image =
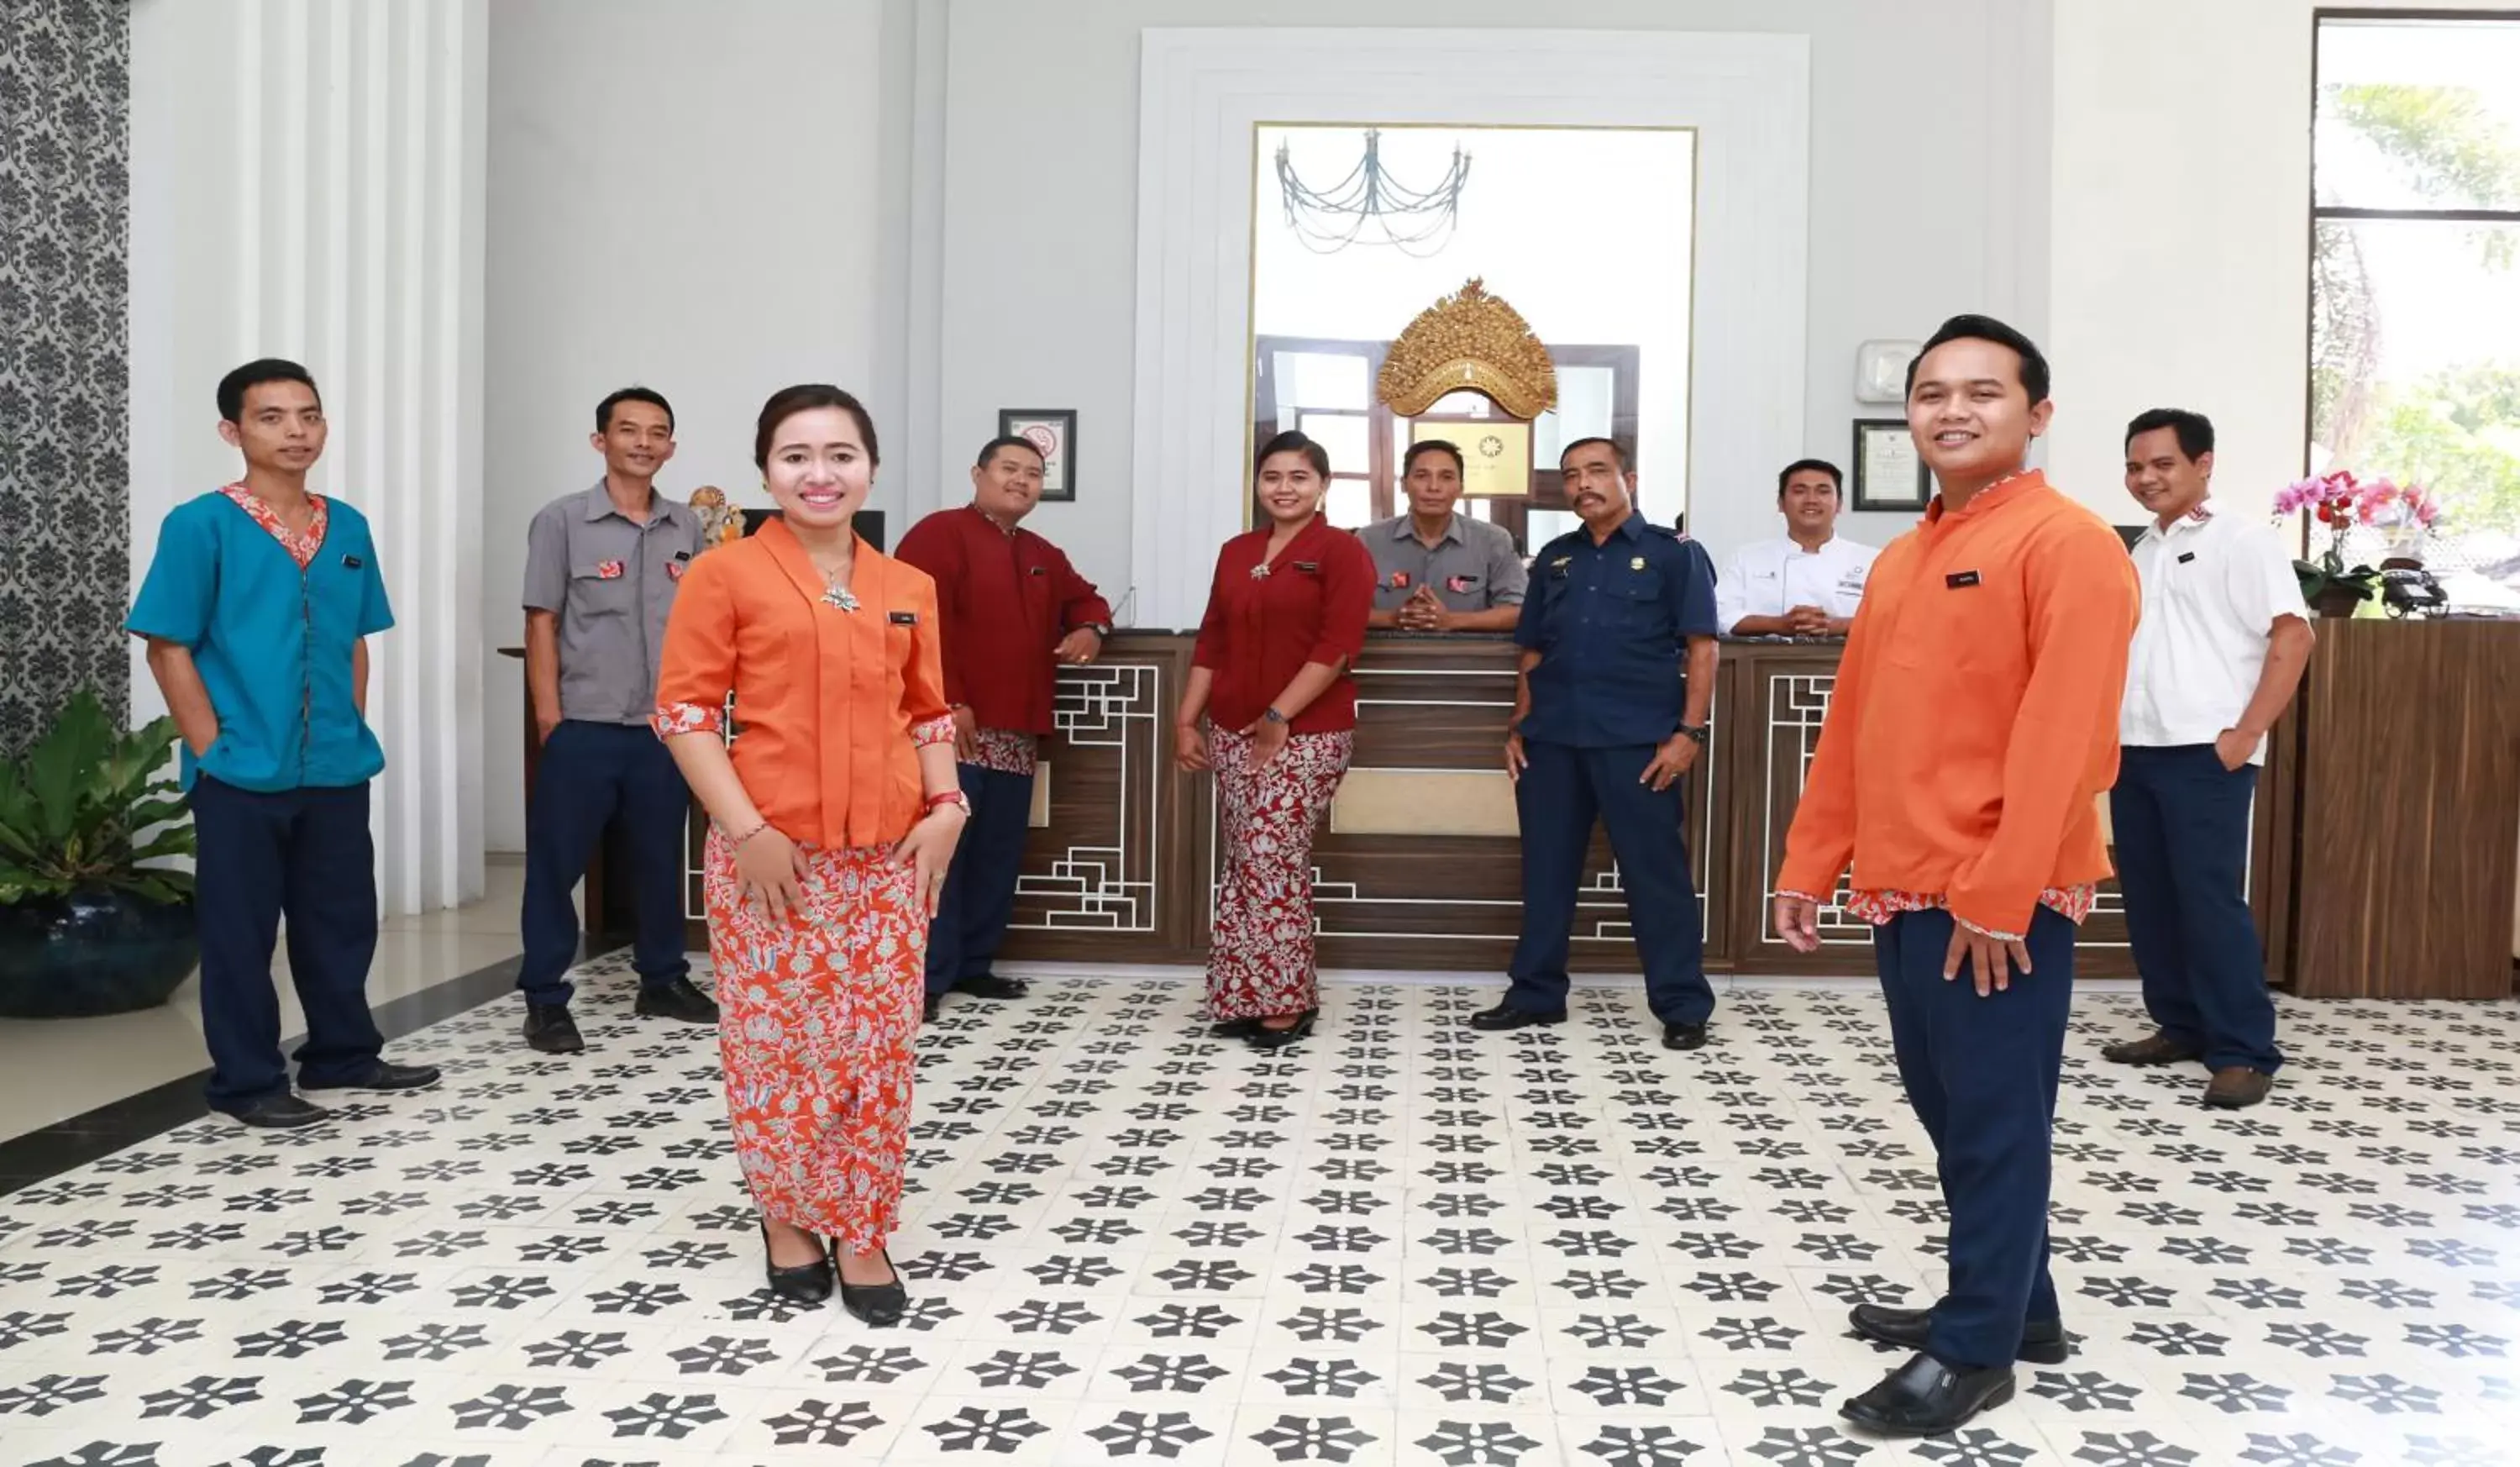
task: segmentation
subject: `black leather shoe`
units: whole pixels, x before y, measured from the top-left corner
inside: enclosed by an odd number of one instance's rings
[[[1010,999],[1025,997],[1030,986],[1024,981],[1006,979],[991,974],[958,980],[952,986],[952,991],[972,997],[986,999]]]
[[[827,1252],[808,1264],[782,1267],[771,1261],[766,1220],[757,1218],[765,1248],[765,1280],[771,1292],[782,1300],[804,1305],[820,1305],[831,1299],[835,1275],[831,1259]]]
[[[897,1266],[892,1264],[887,1252],[882,1256],[893,1276],[889,1282],[881,1285],[856,1285],[840,1279],[838,1287],[843,1308],[871,1327],[883,1328],[896,1326],[907,1312],[908,1299]],[[832,1266],[836,1277],[836,1260]]]
[[[1667,1049],[1685,1051],[1702,1048],[1707,1041],[1707,1027],[1705,1023],[1689,1024],[1674,1021],[1665,1024],[1662,1045]]]
[[[688,978],[680,978],[664,984],[643,986],[633,1008],[636,1016],[660,1018],[697,1025],[716,1025],[721,1016],[717,1004],[692,985]]]
[[[1312,1034],[1316,1026],[1319,1010],[1315,1007],[1302,1011],[1290,1027],[1272,1028],[1260,1020],[1252,1020],[1252,1027],[1245,1035],[1246,1040],[1255,1050],[1268,1051],[1287,1047]]]
[[[401,1065],[379,1059],[363,1072],[348,1077],[330,1081],[309,1080],[301,1075],[297,1083],[300,1090],[357,1090],[389,1092],[425,1089],[436,1085],[441,1077],[441,1071],[435,1066]]]
[[[1471,1029],[1483,1031],[1506,1031],[1529,1027],[1563,1024],[1567,1016],[1562,1010],[1552,1014],[1534,1012],[1518,1008],[1508,1002],[1501,1002],[1494,1007],[1472,1014],[1467,1022]]]
[[[1936,1436],[1958,1429],[1981,1411],[2008,1402],[2015,1389],[2010,1365],[1958,1372],[1921,1352],[1872,1389],[1841,1405],[1839,1414],[1854,1425],[1883,1435],[1901,1437]]]
[[[1925,1350],[1931,1323],[1931,1310],[1903,1308],[1871,1304],[1859,1304],[1851,1311],[1850,1324],[1855,1334],[1864,1339],[1915,1351]],[[2047,1320],[2027,1322],[2016,1358],[2033,1363],[2050,1365],[2065,1363],[2071,1351],[2060,1320]]]
[[[285,1091],[237,1110],[225,1113],[246,1125],[260,1128],[292,1129],[318,1124],[334,1119],[334,1113],[314,1105],[293,1093]]]
[[[558,1055],[583,1052],[586,1045],[565,1004],[528,1003],[522,1034],[530,1047],[539,1052]]]
[[[943,1009],[944,994],[939,993],[929,993],[924,996],[922,1010],[922,1023],[934,1023],[940,1016]]]
[[[1256,1016],[1216,1022],[1209,1028],[1209,1037],[1221,1039],[1248,1039],[1261,1029],[1260,1021]]]

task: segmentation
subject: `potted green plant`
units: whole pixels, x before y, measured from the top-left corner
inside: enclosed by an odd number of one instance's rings
[[[138,1010],[166,1002],[199,963],[190,871],[151,863],[195,853],[195,834],[177,785],[165,772],[179,732],[167,716],[128,733],[119,730],[93,692],[82,690],[70,699],[44,737],[18,760],[0,763],[0,1016],[22,1018],[74,1017]]]

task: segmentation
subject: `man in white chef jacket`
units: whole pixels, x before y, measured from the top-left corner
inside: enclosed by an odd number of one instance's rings
[[[1851,625],[1877,549],[1837,536],[1834,527],[1842,509],[1841,477],[1837,467],[1819,459],[1804,459],[1787,466],[1779,475],[1778,505],[1787,525],[1785,537],[1755,542],[1734,553],[1720,574],[1717,587],[1718,624],[1726,634],[1741,636],[1844,636]]]

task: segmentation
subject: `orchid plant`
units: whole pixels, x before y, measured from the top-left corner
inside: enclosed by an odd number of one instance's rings
[[[2399,485],[2384,477],[2365,483],[2349,471],[2339,470],[2291,483],[2277,494],[2273,512],[2283,520],[2300,513],[2311,513],[2327,531],[2326,542],[2315,561],[2297,561],[2295,567],[2305,599],[2317,604],[2324,594],[2357,603],[2370,599],[2378,573],[2369,566],[2346,567],[2345,550],[2348,534],[2358,526],[2388,531],[2409,551],[2420,546],[2421,538],[2441,518],[2439,500],[2419,485]]]

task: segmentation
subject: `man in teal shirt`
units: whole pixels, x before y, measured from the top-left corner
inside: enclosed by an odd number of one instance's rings
[[[407,1090],[436,1083],[436,1069],[386,1063],[365,991],[379,933],[368,784],[384,765],[381,747],[363,718],[369,637],[393,623],[367,521],[350,505],[308,492],[305,478],[323,450],[328,429],[312,376],[294,363],[268,358],[235,369],[218,385],[219,432],[247,460],[244,480],[177,506],[168,515],[126,629],[148,641],[148,662],[183,736],[182,771],[198,833],[196,909],[202,953],[201,1013],[212,1064],[209,1105],[250,1125],[289,1127],[317,1123],[331,1115],[292,1092],[279,1046],[281,1014],[269,965],[285,914],[291,974],[305,1016],[307,1038],[295,1054],[301,1090]]]

